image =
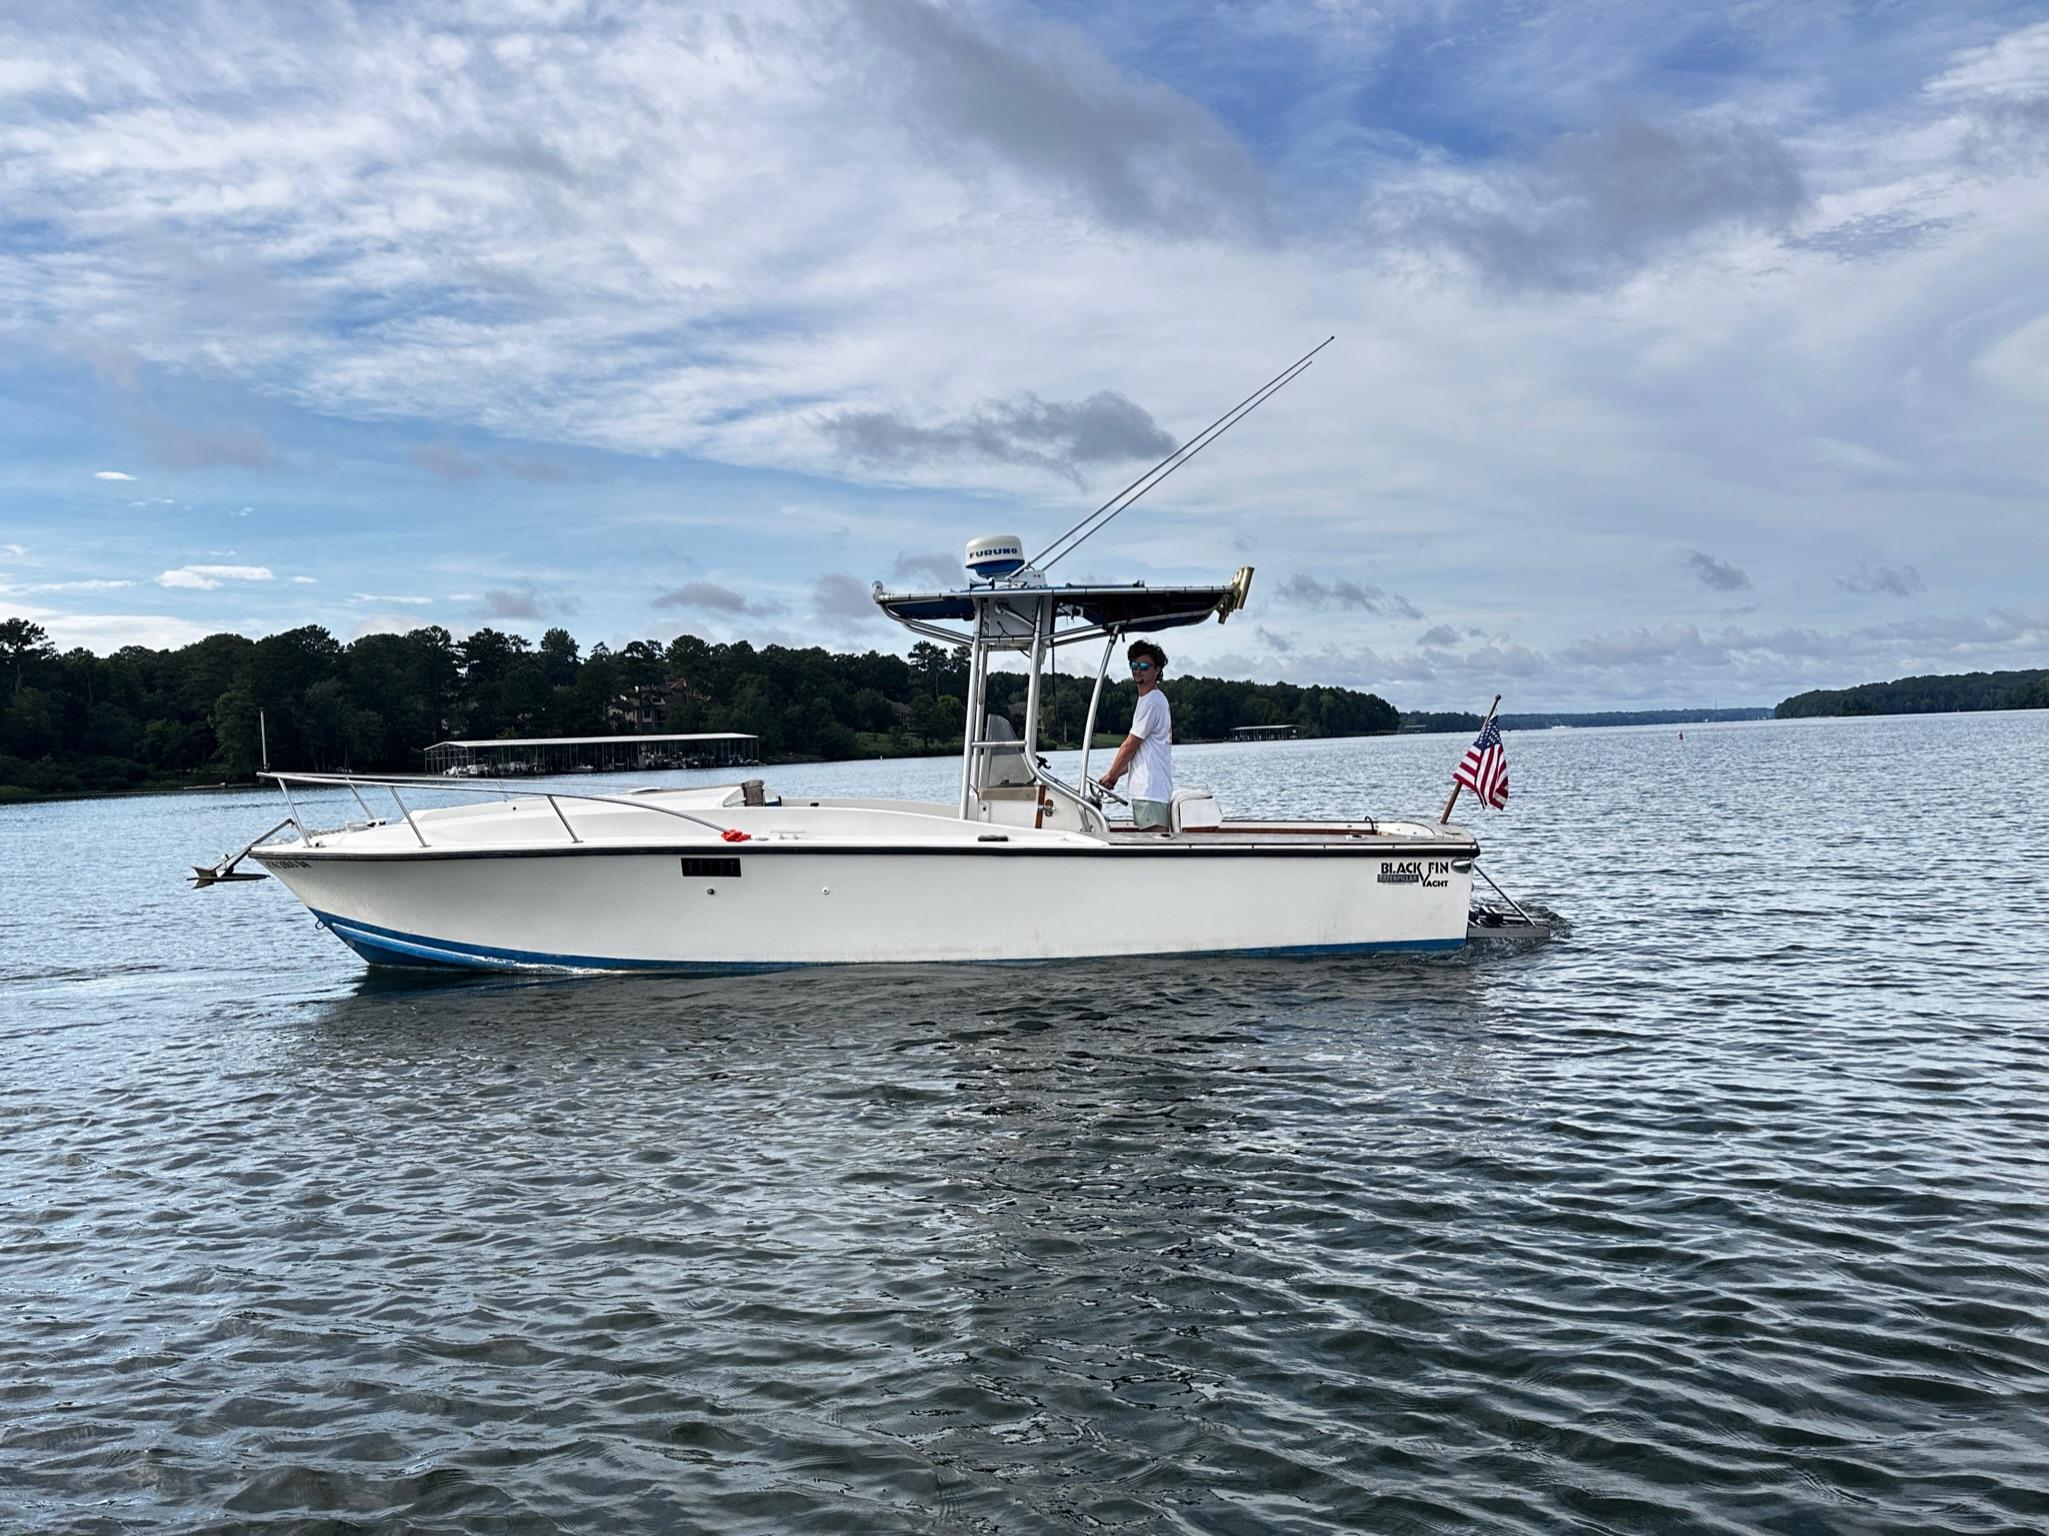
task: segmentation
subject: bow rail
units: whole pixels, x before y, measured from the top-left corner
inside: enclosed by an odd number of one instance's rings
[[[380,821],[363,796],[363,789],[386,790],[421,848],[433,846],[399,791],[405,789],[476,795],[494,799],[545,799],[571,843],[582,843],[561,802],[608,804],[655,812],[697,825],[727,841],[732,828],[672,806],[661,805],[644,793],[616,795],[525,785],[516,788],[500,780],[482,780],[453,783],[444,778],[409,775],[285,772],[272,770],[259,775],[277,783],[291,813],[283,825],[292,825],[303,841],[341,828],[308,828],[291,794],[291,785],[347,789],[370,822]]]

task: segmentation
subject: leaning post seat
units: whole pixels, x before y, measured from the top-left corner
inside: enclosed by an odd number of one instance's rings
[[[1169,834],[1177,835],[1187,828],[1214,829],[1222,826],[1222,818],[1220,808],[1209,790],[1197,788],[1181,788],[1173,791],[1169,805]]]

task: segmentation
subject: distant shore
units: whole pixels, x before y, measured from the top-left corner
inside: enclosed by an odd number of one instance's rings
[[[1873,682],[1838,690],[1814,690],[1783,700],[1772,713],[1774,718],[1950,713],[2049,708],[2049,669],[1908,677],[1890,682]]]
[[[1768,720],[1774,713],[1766,706],[1730,708],[1686,708],[1622,711],[1503,713],[1497,719],[1503,732],[1549,729],[1560,726],[1582,728]],[[1482,723],[1481,715],[1462,713],[1435,713],[1416,711],[1403,713],[1400,731],[1405,734],[1477,731]]]

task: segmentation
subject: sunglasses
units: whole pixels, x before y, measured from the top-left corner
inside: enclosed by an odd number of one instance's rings
[[[1130,664],[1130,670],[1135,673],[1154,670],[1154,664],[1149,661],[1137,661]]]

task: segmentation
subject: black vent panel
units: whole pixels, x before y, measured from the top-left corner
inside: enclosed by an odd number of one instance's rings
[[[711,879],[740,878],[742,874],[741,860],[736,857],[682,857],[681,862],[681,872],[684,878],[704,878]]]

